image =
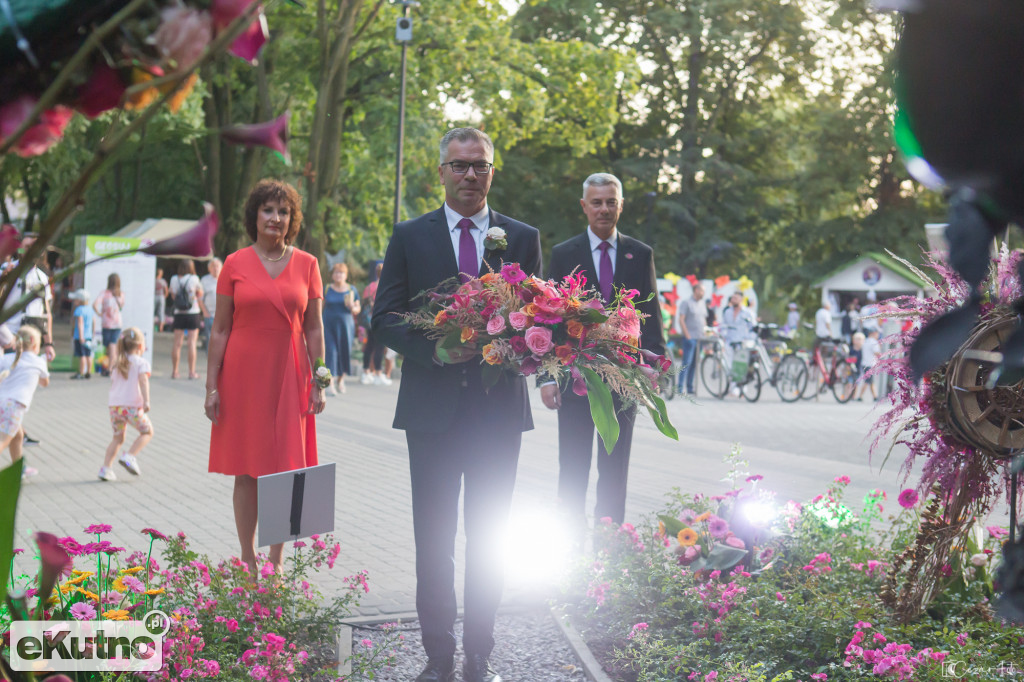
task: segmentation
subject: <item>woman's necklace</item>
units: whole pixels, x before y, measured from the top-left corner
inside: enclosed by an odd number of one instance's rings
[[[284,258],[288,251],[288,246],[286,245],[280,256],[276,258],[272,258],[266,254],[262,253],[257,249],[257,253],[263,258],[269,262],[278,262]]]

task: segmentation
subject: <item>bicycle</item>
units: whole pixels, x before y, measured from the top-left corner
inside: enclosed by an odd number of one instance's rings
[[[804,394],[808,379],[808,370],[806,364],[799,355],[789,350],[786,340],[778,331],[776,324],[761,324],[756,325],[757,337],[753,344],[760,370],[768,377],[767,382],[774,386],[782,402],[795,402]]]
[[[671,370],[661,375],[658,382],[660,395],[666,400],[672,400],[676,394],[678,375],[682,370],[681,365],[681,358],[677,356],[678,349],[673,338],[666,341],[666,356],[671,360],[672,364]]]
[[[821,342],[815,347],[809,363],[809,375],[803,399],[815,399],[820,394],[830,387],[836,400],[841,404],[848,402],[852,399],[856,386],[857,373],[854,367],[855,360],[849,356],[849,347],[837,338],[830,342]],[[831,367],[827,364],[825,358],[827,354],[831,354]],[[810,389],[810,395],[806,389]]]
[[[734,363],[733,368],[726,365],[724,340],[715,335],[702,338],[700,369],[701,381],[710,394],[717,399],[723,399],[733,384],[739,389],[744,398],[750,402],[756,402],[760,396],[762,381],[755,357],[756,351],[751,341],[738,344],[734,352],[734,359],[737,353],[747,353],[748,361],[746,370],[739,382],[732,369],[742,372],[742,366]]]

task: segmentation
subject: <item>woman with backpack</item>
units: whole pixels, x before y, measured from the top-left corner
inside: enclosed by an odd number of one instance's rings
[[[196,370],[198,333],[203,319],[206,315],[203,299],[204,294],[199,278],[196,274],[194,263],[191,259],[183,259],[179,265],[177,274],[171,278],[169,286],[174,308],[174,337],[172,349],[172,379],[178,378],[181,347],[187,336],[188,346],[187,354],[189,370],[189,379],[198,379],[199,375]]]

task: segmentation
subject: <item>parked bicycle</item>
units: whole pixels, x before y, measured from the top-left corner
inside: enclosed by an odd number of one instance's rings
[[[840,403],[845,403],[852,399],[856,388],[857,372],[855,366],[855,359],[850,356],[850,348],[837,338],[830,342],[820,342],[814,350],[809,363],[809,375],[806,387],[802,397],[806,399],[814,399],[830,388],[836,400]]]
[[[751,402],[759,400],[762,382],[754,356],[756,352],[752,341],[748,347],[740,343],[733,350],[733,362],[726,363],[725,341],[712,330],[712,336],[706,335],[701,344],[702,355],[699,366],[702,384],[714,398],[723,399],[732,386],[736,387],[744,398]],[[743,359],[747,360],[744,367]]]

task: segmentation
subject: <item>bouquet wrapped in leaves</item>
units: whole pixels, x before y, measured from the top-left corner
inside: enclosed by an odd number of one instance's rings
[[[485,386],[496,384],[503,372],[546,376],[564,386],[571,385],[576,395],[587,395],[595,424],[608,452],[614,447],[619,432],[612,392],[625,404],[646,407],[659,431],[676,440],[679,436],[669,420],[664,402],[658,394],[658,379],[672,367],[669,359],[639,348],[642,314],[635,309],[636,290],[620,289],[607,306],[596,291],[587,287],[583,273],[572,274],[558,282],[527,276],[516,263],[508,263],[498,271],[464,281],[455,277],[419,295],[425,301],[418,309],[404,315],[406,321],[438,342],[438,357],[447,363],[450,350],[457,348],[479,351]]]

